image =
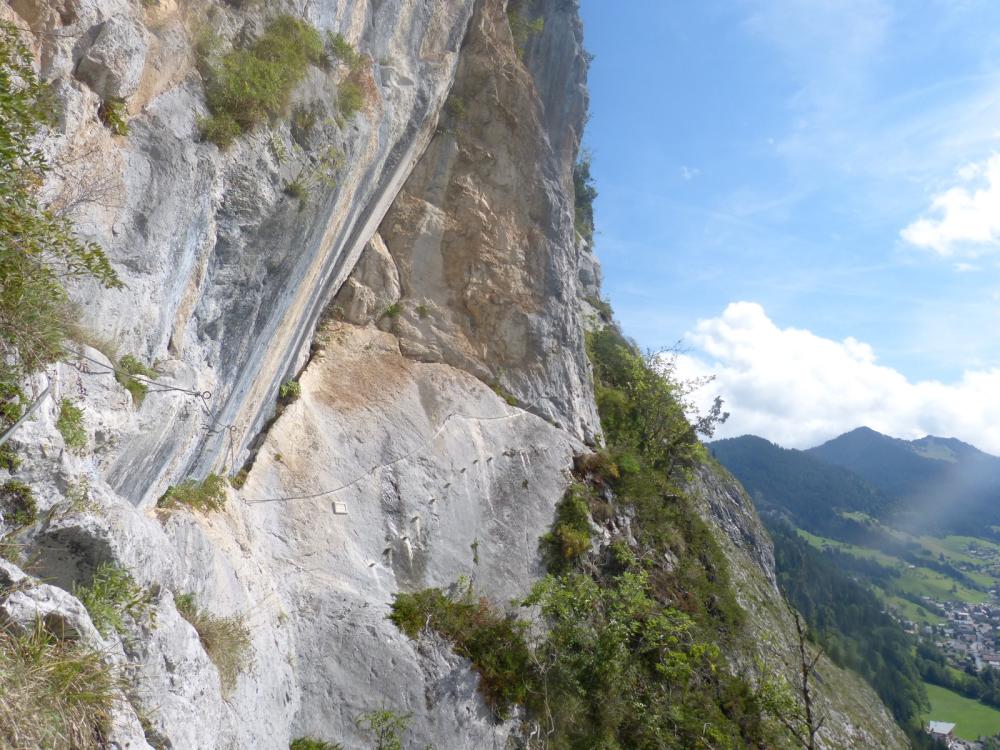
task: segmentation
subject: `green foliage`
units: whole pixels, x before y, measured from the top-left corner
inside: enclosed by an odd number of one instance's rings
[[[279,397],[282,402],[286,403],[291,403],[299,399],[301,395],[301,384],[295,380],[291,380],[282,384],[279,388]]]
[[[532,37],[541,33],[544,29],[544,17],[539,17],[531,20],[520,11],[521,2],[515,2],[510,4],[507,15],[515,48],[519,56],[523,58],[528,43]]]
[[[428,306],[425,304],[421,304],[416,307],[417,314],[420,319],[425,319],[429,316],[430,312]]]
[[[129,392],[136,407],[140,406],[148,392],[148,385],[147,380],[156,377],[156,372],[132,355],[129,354],[122,356],[115,371],[115,379]]]
[[[490,385],[495,394],[505,401],[509,405],[515,407],[520,407],[520,400],[502,385],[498,379],[494,379]]]
[[[11,523],[17,526],[25,526],[34,523],[37,519],[37,505],[31,488],[22,482],[15,480],[9,480],[0,486],[0,514],[7,523]]]
[[[346,80],[338,87],[338,106],[340,113],[345,119],[349,119],[364,107],[364,93],[361,87],[355,82],[351,80]]]
[[[574,188],[575,226],[576,230],[588,243],[592,242],[595,227],[593,206],[598,194],[591,173],[591,155],[588,151],[584,151],[574,166],[573,175]],[[599,299],[598,303],[590,302],[610,320],[610,306],[605,301],[602,306]]]
[[[454,120],[461,121],[465,119],[467,112],[465,101],[462,97],[455,94],[451,94],[445,104],[445,110]]]
[[[448,597],[438,589],[428,589],[411,594],[401,593],[395,595],[390,619],[411,638],[416,638],[425,627],[449,639],[454,645],[456,653],[469,659],[480,678],[479,689],[485,701],[500,718],[506,718],[513,706],[526,700],[529,687],[526,679],[531,669],[531,656],[526,642],[527,624],[495,610],[486,599],[474,597],[470,586],[465,586],[456,594]]]
[[[552,530],[541,537],[540,544],[548,570],[554,573],[563,573],[572,568],[590,549],[592,532],[590,522],[590,512],[588,504],[589,488],[582,484],[574,482],[568,489],[556,509],[555,521]]]
[[[245,467],[229,478],[231,486],[237,489],[241,489],[245,484],[247,480],[249,472]]]
[[[262,123],[277,117],[285,110],[292,92],[304,76],[310,64],[319,64],[323,54],[323,42],[318,32],[306,22],[283,14],[270,23],[260,38],[247,49],[235,49],[216,59],[213,53],[215,45],[207,40],[198,45],[206,82],[206,103],[212,115],[201,122],[202,136],[225,148],[236,137]]]
[[[221,510],[224,505],[226,497],[225,488],[225,479],[219,475],[214,473],[208,475],[204,480],[200,481],[189,479],[168,488],[166,492],[159,498],[156,504],[158,508],[169,509],[186,506],[205,513]]]
[[[356,720],[359,728],[366,732],[374,742],[373,750],[403,750],[402,738],[410,720],[411,714],[401,715],[389,710],[381,709],[363,714]]]
[[[289,750],[342,750],[342,745],[338,744],[333,744],[312,738],[303,737],[295,739],[290,743]]]
[[[101,656],[78,641],[57,639],[39,626],[24,635],[0,627],[0,720],[0,747],[12,750],[37,750],[41,748],[85,750],[98,750],[106,746],[102,740],[109,728],[112,712],[122,681]]]
[[[64,398],[60,403],[60,410],[56,425],[64,440],[65,445],[69,450],[78,452],[85,448],[87,441],[87,435],[83,425],[83,412],[68,399]]]
[[[249,666],[251,655],[251,639],[249,630],[243,618],[238,616],[224,618],[213,616],[198,606],[193,594],[179,594],[174,597],[177,610],[197,631],[201,643],[206,653],[218,670],[223,693],[228,695],[235,688],[239,674]]]
[[[68,220],[52,213],[41,204],[36,193],[49,169],[37,136],[50,121],[52,112],[50,92],[35,76],[31,52],[20,40],[18,29],[6,22],[0,22],[0,139],[0,267],[0,387],[2,396],[24,375],[63,356],[63,343],[71,333],[74,317],[64,284],[69,278],[92,277],[108,288],[122,285],[102,250],[95,244],[78,241]]]
[[[391,319],[397,318],[402,311],[402,306],[400,302],[394,302],[385,309],[380,317],[387,317]]]
[[[127,571],[110,563],[101,563],[94,572],[90,585],[85,587],[74,586],[73,593],[86,607],[95,626],[102,636],[106,636],[113,630],[119,633],[125,633],[125,616],[137,619],[145,615],[148,611],[151,594],[141,588]]]
[[[326,37],[326,45],[331,56],[335,59],[343,63],[353,70],[359,67],[363,58],[352,46],[341,33],[334,34],[327,30]]]
[[[22,415],[27,401],[24,393],[17,383],[10,379],[5,379],[2,368],[0,368],[0,435],[15,424]],[[20,464],[20,460],[9,442],[0,447],[0,469],[5,469],[10,472],[16,471]],[[6,377],[11,378],[12,373],[8,373]]]
[[[121,136],[127,136],[129,131],[128,124],[128,112],[126,102],[122,99],[116,98],[112,98],[103,101],[98,111],[98,115],[104,125],[115,134]]]
[[[590,296],[585,299],[590,305],[596,309],[602,320],[606,323],[611,323],[613,319],[612,309],[610,304],[608,301],[596,296]],[[577,232],[580,231],[578,226]]]

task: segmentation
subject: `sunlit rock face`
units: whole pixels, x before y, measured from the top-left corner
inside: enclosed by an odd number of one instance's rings
[[[543,571],[537,547],[571,478],[573,460],[600,432],[584,344],[584,300],[599,296],[600,267],[574,230],[572,172],[586,113],[586,58],[576,4],[562,0],[523,2],[521,13],[545,20],[542,29],[515,44],[502,0],[292,0],[281,9],[348,40],[365,58],[354,73],[337,61],[313,67],[294,92],[288,113],[222,150],[200,138],[198,120],[207,113],[194,47],[207,28],[225,44],[254,39],[276,11],[267,3],[94,0],[10,0],[0,14],[30,29],[41,72],[53,85],[61,117],[44,144],[56,167],[44,189],[55,206],[104,247],[126,286],[113,292],[83,285],[73,289],[86,339],[77,357],[37,375],[30,386],[52,394],[14,439],[24,463],[17,477],[34,487],[42,520],[17,538],[21,566],[0,566],[0,620],[24,627],[35,614],[105,651],[128,678],[109,739],[112,748],[285,750],[293,737],[313,736],[354,749],[371,746],[356,719],[383,707],[409,717],[409,743],[457,750],[502,747],[519,732],[516,722],[496,722],[479,698],[476,674],[439,639],[408,640],[386,619],[393,593],[468,579],[500,605],[520,600]],[[786,628],[766,537],[738,487],[708,475],[696,479],[702,511],[725,544],[757,632]],[[856,679],[832,670],[823,747],[901,746],[884,711]],[[106,561],[122,567],[149,593],[149,612],[102,637],[71,591]],[[216,617],[239,617],[250,643],[234,685],[227,686],[176,602],[187,593]],[[221,510],[210,513],[154,508],[169,484],[244,469]],[[158,373],[139,406],[109,368],[128,353]],[[63,397],[83,408],[87,449],[68,452],[54,423]],[[123,98],[129,117],[127,135],[115,135],[97,117],[102,98]],[[349,118],[339,113],[339,87],[350,74],[360,81],[364,106]],[[303,199],[287,186],[337,153],[332,178],[315,181]],[[768,658],[785,659],[793,645],[784,631],[766,642]],[[278,405],[279,386],[298,377],[301,396]],[[294,117],[300,107],[319,113],[312,128]]]

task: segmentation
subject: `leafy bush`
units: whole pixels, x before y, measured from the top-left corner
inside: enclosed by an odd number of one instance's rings
[[[362,58],[360,54],[356,51],[341,33],[333,34],[327,30],[327,46],[332,57],[340,61],[352,69],[356,68],[361,64]]]
[[[390,619],[411,638],[416,638],[425,627],[439,633],[453,643],[456,653],[469,659],[480,678],[479,689],[485,701],[501,719],[507,717],[515,704],[526,702],[529,687],[525,677],[531,673],[531,655],[526,642],[527,624],[513,617],[496,612],[486,599],[474,597],[469,585],[456,595],[448,597],[438,589],[428,589],[411,594],[401,593],[395,595]]]
[[[551,531],[542,536],[540,543],[548,570],[555,573],[564,572],[571,568],[585,554],[590,550],[592,533],[590,523],[590,512],[587,500],[590,491],[586,486],[573,482],[556,508],[555,522]]]
[[[364,105],[364,94],[362,88],[356,83],[350,80],[346,80],[338,87],[338,107],[341,114],[344,118],[349,119],[356,113],[361,110]]]
[[[0,151],[0,279],[0,391],[2,395],[25,374],[64,356],[63,343],[73,330],[74,316],[64,285],[67,279],[93,277],[106,288],[122,286],[102,250],[96,244],[80,242],[74,235],[69,221],[52,213],[40,203],[36,191],[50,169],[38,144],[38,134],[51,121],[50,90],[37,79],[32,64],[32,54],[20,39],[18,30],[10,23],[0,22]]]
[[[85,750],[98,750],[106,746],[101,738],[106,735],[121,680],[98,654],[76,641],[59,640],[38,627],[33,631],[22,635],[0,628],[0,731],[0,747],[16,750],[35,750],[42,748]]]
[[[148,610],[151,594],[140,587],[134,580],[129,572],[110,563],[101,563],[95,571],[89,586],[74,586],[74,594],[86,607],[95,626],[102,636],[106,636],[113,630],[119,633],[124,633],[126,616],[137,619],[145,615]]]
[[[181,594],[175,596],[175,603],[179,613],[195,628],[205,652],[218,669],[222,689],[225,694],[230,693],[236,686],[238,675],[249,666],[251,643],[250,633],[243,618],[238,616],[224,618],[213,616],[204,610],[198,607],[193,594]]]
[[[338,744],[333,744],[312,738],[301,737],[294,740],[290,743],[289,750],[342,750],[342,745]]]
[[[523,57],[530,38],[544,31],[544,17],[532,19],[527,18],[521,11],[521,2],[516,2],[509,5],[508,19],[515,48],[518,53],[519,57]]]
[[[212,115],[201,122],[202,136],[225,148],[237,136],[268,120],[278,117],[287,107],[292,91],[305,75],[309,65],[320,62],[324,49],[323,41],[316,29],[306,22],[283,14],[269,24],[262,35],[248,49],[234,49],[215,61],[211,52],[215,45],[205,44],[207,50],[202,67],[206,76],[206,103]]]
[[[208,475],[204,480],[200,481],[189,479],[168,488],[166,492],[158,499],[156,507],[166,509],[171,509],[183,505],[204,512],[218,511],[223,508],[226,499],[225,486],[226,482],[222,476],[213,473]]]
[[[87,435],[83,425],[83,412],[68,399],[64,398],[60,403],[60,410],[56,425],[64,440],[66,447],[73,451],[79,451],[85,447],[87,442]]]
[[[588,242],[592,242],[595,226],[593,204],[598,195],[591,174],[591,154],[585,150],[574,166],[573,174],[574,190],[575,230]],[[587,299],[601,313],[604,318],[610,322],[611,314],[610,305],[599,298]]]
[[[37,519],[37,505],[31,488],[22,482],[15,480],[9,480],[0,486],[0,514],[5,522],[20,526],[25,526],[34,523]]]
[[[402,311],[402,306],[400,302],[394,302],[383,311],[381,317],[387,317],[391,319],[397,318]]]
[[[127,136],[129,131],[128,124],[128,113],[126,104],[124,100],[117,98],[111,98],[102,102],[98,111],[98,115],[102,122],[115,134],[121,136]]]
[[[383,709],[366,713],[357,718],[356,722],[360,728],[368,734],[374,742],[373,750],[403,750],[402,738],[410,719],[410,714],[401,715],[389,710]]]
[[[301,384],[297,381],[291,380],[282,384],[279,388],[279,397],[281,401],[287,404],[296,401],[301,395]]]
[[[156,377],[156,372],[132,355],[126,355],[121,358],[115,371],[116,380],[129,392],[136,407],[140,406],[148,392],[148,385],[146,380]]]
[[[15,424],[22,416],[27,400],[24,393],[17,383],[12,380],[4,380],[4,370],[0,367],[0,433],[4,432]],[[9,441],[0,447],[0,468],[13,472],[19,467],[20,461]]]

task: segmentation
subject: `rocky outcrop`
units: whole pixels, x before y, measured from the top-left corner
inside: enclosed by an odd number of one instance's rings
[[[520,59],[502,3],[485,2],[472,20],[442,123],[379,229],[397,269],[402,298],[394,315],[379,317],[379,325],[399,336],[403,353],[420,361],[449,363],[507,391],[528,409],[591,443],[598,429],[577,298],[582,298],[581,269],[592,265],[589,252],[579,244],[573,226],[572,172],[586,107],[586,61],[582,48],[582,34],[574,6],[564,3],[540,4],[534,13],[545,13],[544,38],[531,42],[539,51],[547,38],[562,62],[548,69],[540,53]],[[337,302],[348,319],[363,323],[374,316],[356,314],[347,300]],[[362,284],[363,264],[351,284]]]

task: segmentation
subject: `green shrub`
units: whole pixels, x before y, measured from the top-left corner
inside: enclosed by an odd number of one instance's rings
[[[430,312],[428,306],[425,304],[421,304],[416,307],[416,312],[420,319],[425,319],[429,316]]]
[[[102,636],[108,636],[112,630],[124,634],[126,616],[138,619],[146,614],[149,608],[151,594],[140,587],[134,580],[129,572],[111,563],[101,563],[95,571],[89,586],[74,586],[73,594],[84,604],[95,626]]]
[[[595,228],[593,204],[598,195],[591,174],[591,155],[588,151],[584,151],[574,166],[573,175],[574,187],[575,229],[588,243],[592,242]],[[611,309],[609,304],[598,298],[587,298],[589,302],[595,307],[609,323],[611,319]]]
[[[299,399],[301,395],[301,384],[295,380],[291,380],[282,384],[279,388],[279,399],[286,404],[291,403]]]
[[[555,573],[566,572],[590,550],[592,533],[590,524],[589,489],[580,483],[572,483],[556,508],[555,519],[552,530],[541,537],[540,544],[548,569]]]
[[[495,394],[504,400],[509,405],[515,407],[520,407],[520,400],[503,386],[500,381],[495,379],[490,385]]]
[[[0,486],[0,514],[5,522],[20,526],[30,525],[37,520],[37,505],[31,488],[22,482],[15,480],[9,480]]]
[[[65,355],[63,344],[72,331],[75,317],[64,285],[69,278],[92,277],[105,287],[121,287],[121,283],[100,247],[92,243],[81,243],[74,235],[70,222],[46,209],[37,196],[38,186],[44,183],[49,167],[39,144],[39,134],[52,118],[50,90],[36,78],[30,50],[21,42],[18,30],[8,22],[0,22],[0,141],[0,269],[0,345],[6,354],[0,369],[0,397],[28,373]]]
[[[226,498],[225,487],[225,479],[219,475],[214,473],[208,475],[204,480],[200,481],[189,479],[168,488],[166,492],[158,499],[156,506],[163,509],[171,509],[183,505],[205,513],[221,510],[225,503]]]
[[[156,372],[131,354],[122,356],[115,371],[116,380],[129,392],[136,407],[140,406],[148,392],[148,384],[146,380],[156,377]]]
[[[303,737],[295,739],[290,743],[289,750],[342,750],[342,745],[329,743],[312,738]]]
[[[257,125],[279,116],[287,107],[292,91],[305,75],[310,64],[319,63],[323,53],[323,42],[318,32],[306,22],[284,14],[271,22],[260,37],[249,48],[232,50],[216,60],[210,51],[205,55],[203,67],[206,78],[206,103],[212,115],[202,123],[202,136],[225,148],[239,133],[247,132]]]
[[[27,400],[23,391],[15,381],[4,379],[4,371],[0,367],[0,435],[15,424],[22,416]],[[19,467],[20,461],[9,441],[0,447],[0,468],[13,472]],[[7,376],[13,376],[9,372]]]
[[[428,589],[411,594],[399,593],[395,595],[390,619],[411,638],[417,638],[425,626],[453,642],[456,653],[469,659],[480,678],[479,689],[485,701],[501,719],[507,717],[514,705],[526,701],[528,687],[525,677],[531,670],[531,655],[527,645],[527,625],[514,617],[496,612],[487,600],[473,595],[470,587],[466,587],[459,595],[448,597],[438,589]]]
[[[386,317],[393,319],[399,316],[402,311],[402,306],[400,302],[394,302],[385,309],[380,317]]]
[[[128,124],[128,116],[127,105],[123,99],[116,98],[112,98],[103,101],[98,111],[98,115],[104,125],[115,134],[121,136],[127,136],[129,131]]]
[[[243,468],[234,475],[229,478],[231,486],[237,489],[241,489],[245,484],[247,480],[249,471],[245,468]]]
[[[385,709],[364,713],[356,719],[357,726],[373,740],[373,750],[403,750],[403,736],[411,718],[411,714],[402,715]]]
[[[355,114],[363,108],[364,104],[364,93],[360,86],[356,83],[350,80],[346,80],[338,87],[338,106],[340,113],[344,118],[349,119]]]
[[[0,718],[0,747],[16,750],[36,750],[40,748],[87,750],[99,750],[106,747],[102,739],[107,735],[112,713],[122,681],[101,656],[78,641],[58,640],[39,626],[31,632],[22,635],[0,628]]]
[[[467,112],[466,105],[464,99],[456,94],[450,95],[445,104],[446,112],[454,119],[460,121],[465,119]]]
[[[83,412],[68,399],[64,398],[60,403],[60,410],[56,425],[64,440],[66,447],[72,451],[79,451],[86,447],[87,435],[83,425]]]
[[[362,62],[362,57],[346,39],[341,33],[334,34],[328,31],[326,35],[327,45],[331,57],[340,61],[352,69],[356,69]]]
[[[194,627],[206,653],[218,670],[223,693],[228,695],[235,688],[239,674],[249,666],[251,655],[251,639],[249,630],[243,618],[238,616],[226,617],[216,617],[198,607],[193,594],[175,594],[175,603],[179,613]]]
[[[533,19],[529,19],[519,10],[520,2],[510,4],[508,12],[508,19],[515,48],[519,57],[523,57],[530,38],[544,31],[544,18],[540,17]]]

